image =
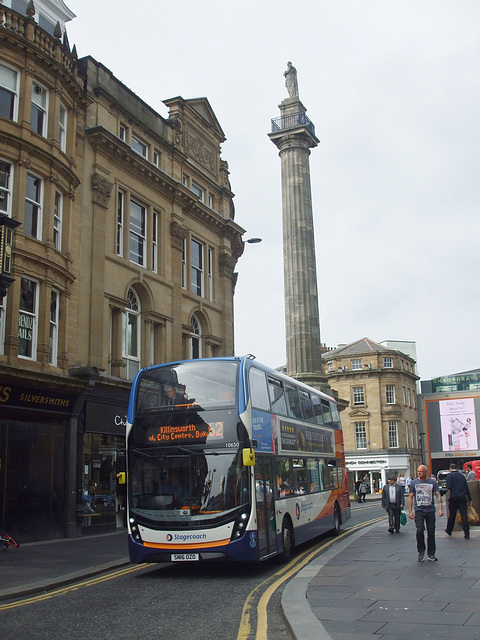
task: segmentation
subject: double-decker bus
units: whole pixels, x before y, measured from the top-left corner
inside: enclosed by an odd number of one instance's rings
[[[261,364],[250,355],[243,357],[208,358],[174,362],[140,370],[133,382],[127,418],[127,517],[130,559],[133,563],[219,560],[258,561],[277,555],[287,562],[295,546],[328,531],[339,532],[340,526],[351,516],[341,426],[335,399]]]

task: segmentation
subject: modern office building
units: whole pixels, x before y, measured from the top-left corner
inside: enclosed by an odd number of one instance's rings
[[[480,459],[480,368],[470,371],[452,374],[421,382],[421,392],[419,400],[423,438],[427,463],[435,474],[440,470],[447,469],[452,461],[462,467],[467,462]]]
[[[416,476],[416,466],[421,462],[421,445],[417,404],[415,362],[407,353],[386,347],[367,338],[363,338],[352,343],[340,346],[323,354],[326,375],[330,386],[350,405],[340,414],[344,435],[346,462],[351,488],[357,479],[367,474],[378,489],[380,481],[384,485],[392,473]]]
[[[235,265],[243,250],[242,229],[234,220],[234,207],[227,163],[221,157],[221,143],[226,139],[207,98],[165,100],[169,116],[164,118],[90,56],[79,61],[64,32],[65,22],[74,17],[61,0],[36,3],[0,3],[0,212],[21,223],[14,236],[12,283],[0,306],[0,525],[23,541],[101,531],[123,523],[122,505],[116,493],[116,457],[125,443],[125,417],[131,380],[139,369],[152,363],[184,358],[234,354],[233,295],[236,277]]]

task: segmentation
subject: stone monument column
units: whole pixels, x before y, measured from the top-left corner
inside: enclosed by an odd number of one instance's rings
[[[312,202],[309,163],[310,149],[316,147],[319,141],[315,135],[314,125],[306,115],[306,109],[299,99],[296,69],[289,63],[284,75],[289,97],[283,100],[279,106],[281,116],[272,120],[272,132],[268,135],[279,150],[281,161],[285,302],[287,374],[319,389],[331,392],[322,370],[320,330]]]

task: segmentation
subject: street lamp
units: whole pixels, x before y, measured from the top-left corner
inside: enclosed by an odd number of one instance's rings
[[[255,244],[262,242],[262,239],[257,237],[252,237],[254,238],[250,238],[244,241],[244,243]]]
[[[21,223],[4,214],[0,214],[0,300],[3,300],[9,287],[15,279],[11,276],[12,264],[13,231]]]

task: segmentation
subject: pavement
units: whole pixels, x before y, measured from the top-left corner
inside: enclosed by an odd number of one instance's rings
[[[436,542],[438,562],[417,561],[414,521],[408,521],[399,534],[388,534],[386,519],[335,540],[326,550],[307,565],[286,584],[282,594],[282,605],[285,616],[295,638],[299,640],[362,640],[367,639],[406,640],[439,639],[465,636],[470,640],[480,640],[480,527],[471,527],[471,540],[464,540],[462,531],[454,531],[451,538],[444,533],[446,518],[437,518]],[[31,594],[50,590],[129,563],[125,529],[110,534],[30,543],[0,553],[0,600],[11,600]],[[376,497],[368,495],[365,507],[352,501],[352,510],[366,508]]]

